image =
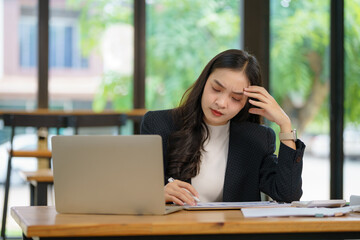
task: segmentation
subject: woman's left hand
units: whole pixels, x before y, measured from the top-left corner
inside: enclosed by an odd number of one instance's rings
[[[291,123],[290,119],[273,97],[269,94],[265,88],[258,86],[250,86],[244,89],[244,95],[250,98],[257,99],[255,100],[249,99],[249,103],[259,108],[253,108],[255,107],[249,109],[249,113],[254,114],[260,115],[266,118],[270,121],[274,122],[282,128],[290,128],[287,130],[291,130]]]
[[[254,99],[249,99],[249,103],[259,108],[254,107],[249,109],[249,113],[254,114],[260,115],[264,117],[280,126],[280,131],[284,133],[292,131],[291,120],[283,110],[272,96],[267,92],[265,88],[258,86],[250,86],[244,89],[244,95]],[[282,143],[294,149],[296,149],[295,141],[291,140],[282,140]]]
[[[249,113],[254,114],[260,115],[275,123],[280,126],[280,131],[285,133],[287,132],[291,132],[292,129],[291,124],[291,120],[283,110],[272,96],[267,92],[265,88],[258,86],[250,86],[244,89],[244,95],[248,97],[254,99],[249,99],[249,103],[255,106],[249,109]],[[282,140],[283,143],[291,148],[296,149],[295,141],[291,140]]]

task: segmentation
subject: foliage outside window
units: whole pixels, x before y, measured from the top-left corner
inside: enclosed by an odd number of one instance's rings
[[[147,1],[146,58],[147,67],[146,72],[146,109],[163,109],[177,106],[184,91],[195,81],[201,70],[210,59],[221,51],[231,48],[239,48],[240,26],[239,1],[229,0],[184,0],[180,1],[164,0]],[[106,29],[120,23],[132,26],[132,1],[120,0],[98,1],[94,0],[84,1],[68,0],[69,5],[80,11],[80,22],[83,51],[84,55],[93,49],[99,47],[99,39]],[[124,74],[120,72],[104,71],[102,82],[93,105],[95,110],[99,111],[105,108],[108,100],[112,101],[112,107],[116,110],[123,110],[132,108],[132,74]]]
[[[79,23],[82,52],[83,56],[87,56],[94,51],[103,57],[103,72],[100,84],[93,101],[93,111],[101,111],[108,107],[109,101],[112,109],[120,111],[127,110],[132,108],[132,66],[133,58],[132,54],[133,50],[132,40],[133,30],[132,22],[133,16],[133,0],[111,0],[107,1],[97,0],[88,0],[84,1],[74,0],[67,0],[67,6],[79,12]]]
[[[271,1],[271,75],[271,92],[281,105],[286,113],[288,113],[293,121],[293,125],[301,132],[310,127],[324,131],[328,131],[328,119],[329,113],[328,109],[329,81],[330,74],[329,69],[329,47],[330,35],[329,22],[330,18],[329,11],[329,1],[291,1],[288,5],[284,6],[283,1]]]
[[[347,199],[351,195],[360,195],[360,190],[356,183],[359,175],[359,170],[355,167],[356,165],[360,166],[360,151],[359,149],[360,143],[360,64],[359,52],[360,46],[360,0],[345,0],[344,18],[345,30],[344,49],[345,47],[345,75],[344,118],[345,122],[344,131],[344,152],[345,156],[344,171],[344,195]]]
[[[329,67],[330,55],[330,2],[325,0],[291,1],[277,0],[271,2],[271,91],[287,113],[291,116],[300,132],[308,131],[316,134],[329,132],[329,115],[330,71]],[[347,0],[346,4],[345,17],[345,51],[346,55],[345,74],[346,81],[345,90],[346,95],[345,102],[345,123],[360,124],[360,104],[360,86],[359,53],[360,28],[359,24],[360,14],[360,0]],[[284,1],[289,3],[284,5]]]
[[[166,0],[148,1],[147,10],[147,43],[146,94],[146,107],[150,109],[162,109],[176,107],[179,103],[182,96],[185,91],[197,78],[208,61],[218,53],[224,50],[232,48],[239,48],[240,28],[239,1],[229,0],[184,0],[180,1]]]
[[[354,125],[359,125],[360,121],[360,57],[359,59],[360,51],[360,0],[345,0],[345,21],[345,40],[344,38],[345,51],[345,101],[344,105],[345,109],[345,126]]]

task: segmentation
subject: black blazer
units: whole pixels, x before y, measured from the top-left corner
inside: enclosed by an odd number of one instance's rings
[[[302,181],[301,177],[302,169],[302,159],[305,147],[304,143],[298,139],[296,142],[297,151],[281,143],[279,151],[278,158],[274,153],[276,146],[275,142],[276,140],[274,131],[270,128],[262,125],[248,122],[238,123],[231,120],[230,127],[230,133],[228,157],[225,175],[223,194],[223,201],[231,202],[250,201],[261,201],[260,191],[264,192],[276,201],[289,202],[299,200],[302,194]],[[144,116],[141,125],[141,134],[154,134],[162,136],[164,167],[164,172],[167,166],[167,152],[168,138],[171,133],[177,130],[172,118],[170,110],[148,112]],[[165,177],[164,182],[168,177],[165,171]],[[191,182],[190,178],[187,182]]]

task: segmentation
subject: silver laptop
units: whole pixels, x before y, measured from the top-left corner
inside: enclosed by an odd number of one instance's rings
[[[53,171],[54,177],[55,207],[58,213],[113,214],[154,214],[158,215],[170,213],[181,209],[181,207],[173,206],[169,207],[164,204],[164,179],[162,153],[162,138],[157,135],[134,135],[130,136],[52,136]]]

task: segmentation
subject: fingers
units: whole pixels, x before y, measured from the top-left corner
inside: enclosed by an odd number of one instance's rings
[[[254,101],[256,100],[249,99],[249,103],[250,103],[255,106],[262,108],[266,108],[266,105],[268,104],[258,101]]]
[[[185,203],[192,206],[197,204],[196,203],[195,199],[194,201],[193,195],[198,197],[198,194],[191,184],[182,181],[176,180],[174,182],[168,183],[165,187],[165,192],[164,190],[165,197],[165,201],[168,202],[174,202],[175,204],[182,205]]]
[[[249,103],[258,108],[250,108],[249,113],[258,115],[262,116],[266,118],[270,121],[274,122],[280,126],[287,125],[291,122],[289,118],[276,101],[267,91],[265,88],[258,86],[250,86],[244,89],[244,95],[254,99],[249,99]]]
[[[275,101],[273,97],[262,87],[256,86],[250,86],[247,88],[245,88],[244,95],[248,96],[248,97],[257,99],[261,101],[262,102],[267,103],[271,103]]]
[[[244,89],[244,95],[245,95],[253,99],[249,99],[249,103],[258,108],[251,108],[249,109],[249,113],[259,115],[264,117],[273,122],[278,122],[282,117],[282,113],[280,109],[282,109],[280,107],[274,98],[269,94],[265,88],[258,86],[248,86],[250,87]]]
[[[265,116],[265,111],[264,109],[254,108],[250,108],[249,111],[249,113],[258,115]]]
[[[244,89],[246,94],[246,92],[249,93],[259,93],[270,99],[272,99],[272,97],[264,87],[258,86],[252,85],[254,86],[250,86]]]
[[[181,181],[177,180],[174,181],[178,183],[178,187],[179,186],[187,190],[194,196],[199,197],[198,193],[192,185],[186,182]]]
[[[165,196],[166,202],[173,202],[179,205],[184,205],[184,203],[185,203],[192,206],[196,205],[196,201],[194,199],[189,193],[182,189],[175,190],[173,189],[169,189],[169,190],[165,192]]]

